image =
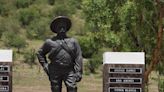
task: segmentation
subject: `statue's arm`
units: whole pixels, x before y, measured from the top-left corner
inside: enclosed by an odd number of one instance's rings
[[[46,41],[40,49],[38,50],[37,55],[39,62],[43,68],[46,73],[48,74],[49,73],[48,70],[48,63],[46,57],[47,53],[49,53],[49,52],[51,48],[50,49],[50,44],[48,40],[46,40]]]
[[[75,41],[75,49],[76,47],[75,56],[75,62],[74,67],[76,75],[80,78],[76,81],[80,81],[82,77],[83,69],[83,60],[81,48],[78,42],[77,41],[76,39]]]

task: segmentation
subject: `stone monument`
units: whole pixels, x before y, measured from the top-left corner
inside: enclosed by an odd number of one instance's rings
[[[103,92],[144,92],[144,77],[145,59],[144,52],[105,52],[103,55]]]
[[[12,50],[0,50],[0,92],[12,92]]]

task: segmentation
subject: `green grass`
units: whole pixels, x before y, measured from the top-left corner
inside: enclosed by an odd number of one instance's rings
[[[13,72],[13,92],[51,92],[50,89],[50,84],[48,78],[42,69],[38,63],[38,65],[34,65],[33,68],[30,68],[30,66],[24,63],[18,62],[19,61],[15,62],[14,61]],[[82,81],[78,83],[78,92],[102,92],[102,86],[103,88],[102,79],[102,73],[103,72],[99,71],[95,74],[83,75],[83,77]],[[63,82],[63,92],[66,92],[65,86]],[[151,90],[148,91],[150,92],[156,92],[153,89]],[[158,82],[156,81],[155,81],[151,78],[149,79],[155,82]],[[153,86],[154,87],[153,85],[149,85],[148,89],[149,88]],[[161,76],[162,79],[164,79],[164,76]],[[150,83],[153,84],[157,84],[155,83]]]
[[[25,49],[37,49],[41,47],[44,42],[45,41],[39,40],[31,40],[33,41],[28,40],[27,42],[28,42],[27,48]]]
[[[50,92],[50,86],[48,78],[40,66],[41,65],[34,65],[33,68],[30,68],[30,66],[26,64],[17,62],[17,63],[14,64],[13,69],[13,92]],[[83,75],[83,77],[82,81],[78,83],[78,92],[101,92],[102,90],[102,81],[101,74],[93,74],[89,75]],[[63,92],[66,92],[65,87],[63,82]]]

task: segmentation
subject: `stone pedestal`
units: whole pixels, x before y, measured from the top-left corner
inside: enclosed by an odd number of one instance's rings
[[[12,50],[0,50],[0,92],[12,92]]]
[[[103,59],[104,63],[103,68],[103,92],[144,92],[144,61],[145,61],[144,57],[144,53],[142,52],[106,52],[105,54],[104,52]]]

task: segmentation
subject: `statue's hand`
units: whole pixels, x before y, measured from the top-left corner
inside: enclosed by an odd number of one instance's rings
[[[44,64],[43,68],[47,75],[49,76],[49,73],[48,64]]]
[[[76,82],[80,82],[82,78],[82,74],[78,72],[78,73],[75,74],[76,80]]]

